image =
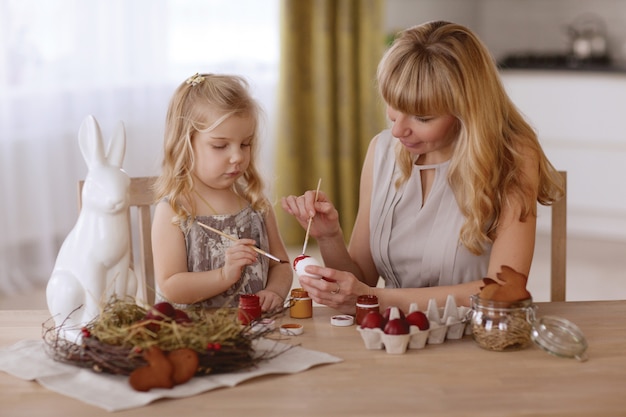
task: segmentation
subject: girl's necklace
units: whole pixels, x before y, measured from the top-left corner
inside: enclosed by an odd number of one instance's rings
[[[214,215],[216,215],[218,214],[216,210],[211,206],[209,202],[198,193],[194,188],[194,192],[203,203],[212,211]]]
[[[204,204],[212,211],[214,215],[218,215],[218,213],[209,202],[198,193],[197,190],[194,189],[193,191]],[[238,197],[239,208],[242,209],[243,207],[241,203],[241,201]]]

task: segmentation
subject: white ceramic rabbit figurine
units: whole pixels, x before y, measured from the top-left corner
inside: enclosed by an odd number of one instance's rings
[[[128,210],[130,178],[121,168],[125,152],[126,141],[123,123],[119,123],[105,153],[100,128],[94,116],[88,116],[83,122],[79,131],[79,146],[88,167],[88,172],[82,192],[82,208],[76,223],[66,238],[58,254],[46,291],[48,308],[57,326],[63,325],[64,338],[72,339],[80,336],[80,329],[99,314],[103,305],[114,293],[121,298],[127,295],[135,296],[137,288],[136,276],[130,266],[130,249],[131,241]]]

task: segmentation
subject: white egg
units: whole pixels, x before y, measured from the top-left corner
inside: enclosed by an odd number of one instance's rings
[[[304,276],[315,278],[322,278],[322,276],[305,272],[305,268],[310,265],[323,266],[318,260],[309,256],[303,258],[296,261],[294,269],[296,273],[299,277]]]

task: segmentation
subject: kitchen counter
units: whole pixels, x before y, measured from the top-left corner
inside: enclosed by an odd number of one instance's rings
[[[617,62],[606,56],[583,60],[577,59],[567,54],[560,54],[512,54],[505,57],[497,63],[501,71],[502,70],[560,71],[585,72],[626,73],[626,63]]]
[[[623,115],[626,102],[626,72],[607,72],[510,69],[501,71],[503,83],[511,99],[524,115],[536,131],[546,154],[556,168],[568,171],[568,236],[624,241],[626,234],[626,190],[622,180],[626,175],[626,135],[623,125]],[[542,231],[549,231],[549,211],[541,205],[537,228]]]

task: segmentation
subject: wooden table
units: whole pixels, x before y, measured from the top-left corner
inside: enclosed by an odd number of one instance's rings
[[[297,320],[305,325],[305,333],[291,339],[307,348],[327,352],[345,359],[342,363],[320,366],[294,375],[273,375],[250,380],[236,387],[220,389],[184,399],[158,401],[145,407],[115,413],[116,416],[247,416],[251,417],[276,416],[302,417],[307,416],[549,416],[626,416],[626,300],[591,302],[538,303],[538,315],[556,315],[575,322],[586,335],[589,345],[587,363],[554,357],[535,347],[515,352],[493,352],[480,349],[470,337],[409,351],[403,355],[389,355],[383,351],[366,350],[355,327],[332,327],[328,322],[334,311],[323,307],[315,308],[313,319]],[[0,371],[0,415],[4,417],[61,416],[103,416],[111,413],[47,390],[35,382],[25,381]],[[0,311],[0,346],[6,346],[23,339],[41,338],[41,323],[49,317],[47,311]]]

